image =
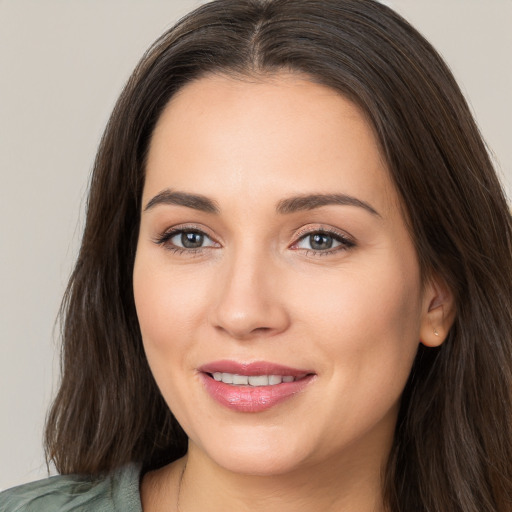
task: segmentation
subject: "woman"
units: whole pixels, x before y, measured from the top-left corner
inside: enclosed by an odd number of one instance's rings
[[[512,505],[511,386],[511,221],[508,207],[471,114],[449,70],[429,44],[395,12],[371,0],[219,0],[200,7],[156,41],[132,75],[114,110],[97,155],[81,251],[64,300],[64,368],[61,387],[48,419],[46,441],[48,457],[64,476],[22,486],[1,495],[3,510],[208,510],[509,511]]]

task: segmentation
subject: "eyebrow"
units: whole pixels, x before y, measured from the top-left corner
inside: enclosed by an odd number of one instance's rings
[[[276,207],[276,213],[284,215],[302,211],[312,210],[324,206],[333,205],[352,206],[359,207],[364,209],[373,215],[381,217],[379,213],[369,204],[352,196],[344,194],[309,194],[296,196],[279,201]],[[202,195],[194,194],[166,189],[155,196],[148,202],[144,209],[146,211],[151,209],[158,205],[175,205],[187,207],[208,213],[217,214],[221,213],[217,202]]]
[[[218,214],[221,211],[216,202],[202,195],[192,194],[183,192],[173,191],[166,189],[155,196],[148,202],[143,211],[149,210],[158,205],[175,205],[182,206],[202,211],[208,213]]]
[[[373,215],[380,217],[382,216],[369,204],[352,196],[341,194],[312,194],[308,195],[302,195],[281,200],[276,207],[276,211],[281,214],[290,214],[295,212],[315,209],[323,206],[334,205],[352,206],[359,207],[364,209]]]

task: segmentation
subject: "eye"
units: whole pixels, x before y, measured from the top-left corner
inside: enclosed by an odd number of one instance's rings
[[[297,245],[299,248],[303,248],[315,250],[327,250],[340,245],[340,242],[336,241],[333,236],[323,233],[315,233],[302,238]]]
[[[170,238],[169,241],[174,245],[178,247],[182,247],[188,249],[194,249],[202,247],[204,243],[208,238],[203,233],[192,231],[183,231],[180,233],[178,233]]]
[[[292,245],[291,249],[300,249],[317,253],[322,253],[331,254],[340,250],[345,250],[355,246],[354,242],[346,236],[340,233],[322,230],[315,230],[317,231],[312,231],[301,237]]]
[[[163,245],[166,249],[182,252],[190,251],[193,252],[208,247],[219,247],[219,244],[210,238],[207,234],[200,230],[194,229],[179,228],[175,229],[169,230],[164,233],[155,240],[156,244]]]

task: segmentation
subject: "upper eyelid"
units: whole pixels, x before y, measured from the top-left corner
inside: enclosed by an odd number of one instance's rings
[[[355,243],[355,238],[344,230],[337,229],[329,226],[322,225],[318,225],[314,227],[307,227],[299,229],[295,234],[293,243],[295,243],[299,240],[307,236],[317,233],[322,233],[330,235],[334,235],[344,240],[349,240]]]
[[[195,232],[203,234],[213,240],[217,241],[217,237],[211,234],[210,230],[202,226],[199,226],[195,224],[178,224],[178,225],[166,228],[162,233],[162,235],[172,235],[183,232]]]
[[[153,239],[154,242],[159,245],[163,245],[170,242],[171,238],[181,233],[186,232],[194,232],[202,234],[216,244],[221,245],[217,238],[211,235],[205,227],[200,227],[194,224],[178,224],[178,225],[166,228],[165,230],[161,231],[154,236]]]
[[[289,248],[296,251],[305,251],[317,255],[323,255],[324,256],[337,254],[338,252],[347,250],[357,246],[356,239],[344,231],[336,229],[331,226],[317,226],[313,227],[305,227],[299,230]],[[334,238],[340,245],[324,250],[311,249],[296,247],[300,242],[310,236],[318,233],[325,234]]]
[[[298,230],[294,230],[293,240],[290,244],[291,247],[296,244],[302,239],[316,233],[323,233],[341,239],[341,241],[350,242],[355,245],[356,242],[354,237],[343,230],[337,229],[331,226],[318,224],[313,226],[299,228]],[[177,234],[189,231],[201,233],[216,243],[223,245],[219,240],[219,237],[212,234],[208,228],[192,223],[185,223],[170,227],[161,232],[157,235],[156,240],[161,240],[165,238],[168,240]]]

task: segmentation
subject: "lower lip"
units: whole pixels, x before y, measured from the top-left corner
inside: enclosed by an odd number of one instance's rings
[[[303,390],[314,379],[314,375],[309,375],[301,379],[296,381],[268,386],[231,385],[215,380],[206,373],[200,373],[204,385],[207,391],[212,398],[222,405],[230,409],[240,412],[260,412],[266,410],[291,398]]]

